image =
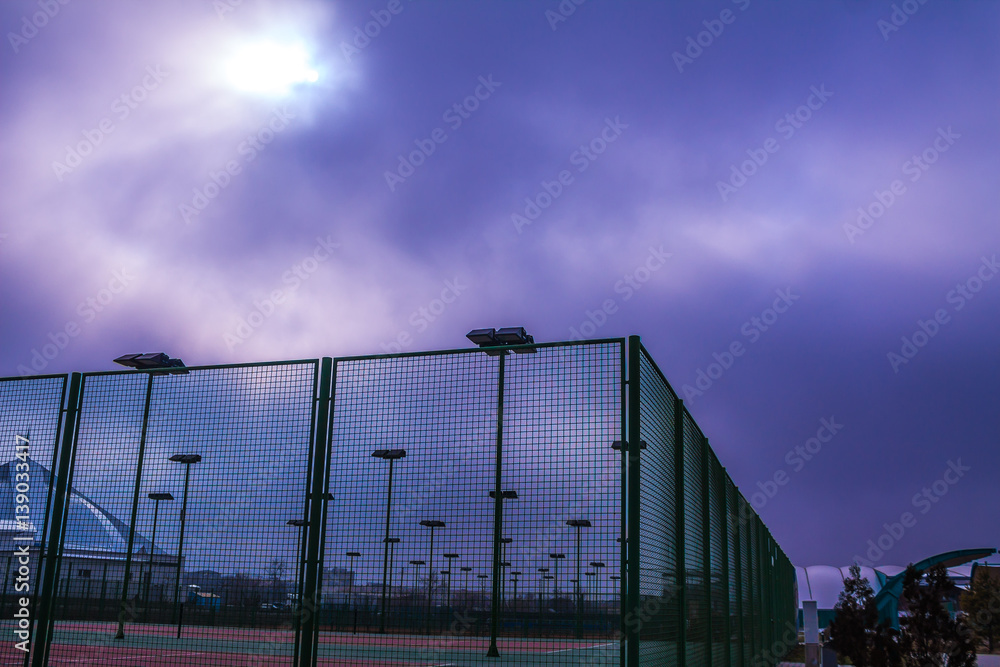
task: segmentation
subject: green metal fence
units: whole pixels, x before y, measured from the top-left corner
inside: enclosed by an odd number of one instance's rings
[[[639,489],[629,494],[629,509],[638,505],[639,515],[630,522],[630,535],[638,535],[638,546],[630,540],[629,552],[640,556],[629,568],[630,581],[638,580],[639,586],[629,587],[626,608],[636,615],[626,619],[630,664],[660,664],[692,667],[708,665],[775,665],[796,642],[794,568],[721,465],[707,439],[636,336],[629,339],[630,466],[640,468],[629,478],[638,480]]]
[[[19,664],[24,661],[31,643],[32,622],[36,617],[40,600],[37,583],[47,558],[45,546],[51,542],[48,518],[53,500],[52,478],[40,474],[36,461],[44,462],[50,469],[55,466],[59,450],[58,441],[62,430],[68,378],[65,374],[21,379],[0,379],[0,433],[4,434],[0,447],[0,565],[4,569],[0,592],[0,624],[5,634],[0,641],[0,657],[4,664]]]
[[[596,658],[595,664],[618,664],[618,637],[621,520],[620,465],[611,444],[622,437],[622,340],[582,344],[539,345],[531,353],[491,355],[478,349],[442,354],[420,354],[335,360],[328,488],[333,498],[325,525],[319,630],[365,635],[365,642],[342,647],[337,656],[360,664],[416,661],[420,664],[466,664],[499,655],[506,664],[574,664]],[[614,644],[613,658],[605,661],[601,647]]]
[[[478,349],[184,369],[181,373],[132,371],[0,380],[0,427],[4,438],[0,471],[0,567],[8,565],[0,600],[0,663],[31,665],[289,665],[446,664],[755,666],[774,663],[795,610],[793,569],[709,448],[706,439],[635,337],[495,350]],[[22,543],[30,543],[30,587],[26,617],[31,653],[18,647],[20,596],[12,589]],[[15,521],[19,462],[30,480],[31,531]]]

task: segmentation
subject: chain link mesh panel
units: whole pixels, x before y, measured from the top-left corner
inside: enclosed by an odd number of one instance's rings
[[[642,620],[639,635],[639,665],[679,664],[688,667],[703,667],[775,665],[787,647],[779,640],[789,627],[794,628],[794,589],[782,573],[794,570],[751,507],[732,482],[696,424],[643,348],[640,355],[639,396],[640,438],[647,446],[641,451],[640,536],[640,609],[655,606],[659,611]],[[660,598],[654,598],[652,582],[664,572],[677,573],[672,587],[665,587]],[[682,502],[680,508],[670,501],[676,497]],[[680,600],[676,608],[669,603]]]
[[[622,438],[622,342],[540,346],[536,353],[492,356],[481,351],[336,360],[329,486],[336,499],[327,518],[318,657],[353,664],[489,664],[488,652],[495,648],[505,665],[620,664],[618,643],[621,512],[621,459],[611,445]],[[498,411],[503,428],[498,439]]]
[[[26,617],[29,623],[36,618],[37,597],[48,539],[46,519],[52,499],[51,477],[47,473],[54,465],[62,420],[62,409],[68,377],[61,376],[0,380],[0,569],[0,632],[0,664],[9,665],[27,664],[29,644],[23,644],[25,635],[17,636],[12,619]],[[26,608],[20,604],[24,597],[30,602]]]
[[[180,374],[134,372],[85,375],[54,605],[54,638],[48,664],[122,665],[224,665],[262,660],[267,665],[292,664],[295,644],[295,591],[300,562],[300,529],[286,522],[303,518],[311,453],[316,363],[310,362],[196,369]]]
[[[643,391],[640,424],[641,439],[647,446],[641,450],[640,485],[640,609],[655,612],[637,616],[642,623],[640,629],[640,661],[644,664],[676,664],[678,652],[678,639],[681,620],[678,575],[676,496],[678,477],[675,470],[675,411],[676,397],[669,385],[658,376],[658,372],[649,358],[644,355],[640,357],[640,380]]]
[[[713,452],[706,450],[708,454],[709,504],[709,563],[710,643],[712,665],[728,665],[726,646],[728,642],[726,627],[728,620],[728,597],[729,575],[725,550],[725,514],[726,500],[721,482],[722,468]]]

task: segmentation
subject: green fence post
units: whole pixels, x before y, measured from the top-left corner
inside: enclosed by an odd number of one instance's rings
[[[766,592],[768,605],[767,608],[767,619],[770,637],[769,648],[774,647],[776,643],[776,616],[774,612],[775,592],[775,572],[773,542],[769,533],[766,535],[767,557],[767,579]],[[774,656],[776,663],[779,656]]]
[[[731,569],[729,555],[729,497],[726,472],[719,462],[717,463],[714,483],[721,502],[722,548],[723,562],[721,569],[723,577],[725,609],[723,620],[724,665],[728,667],[732,665],[731,597]]]
[[[628,511],[627,544],[623,544],[628,554],[628,569],[627,604],[628,614],[636,614],[640,607],[640,445],[640,399],[640,368],[641,346],[639,337],[633,335],[628,338],[628,374],[629,378],[628,435],[626,442],[628,446]],[[640,643],[640,630],[635,623],[627,623],[627,667],[639,667]]]
[[[317,645],[315,641],[318,609],[318,592],[317,588],[321,530],[326,500],[324,488],[329,450],[329,435],[331,430],[333,363],[331,358],[324,357],[320,364],[316,417],[313,426],[315,442],[312,465],[312,478],[309,488],[309,522],[305,529],[308,535],[306,549],[302,598],[298,601],[301,620],[296,630],[298,647],[298,667],[310,667],[315,664]]]
[[[619,555],[620,562],[619,579],[619,633],[620,637],[619,662],[620,667],[625,667],[627,646],[627,629],[625,622],[626,601],[628,588],[628,516],[629,518],[627,447],[621,447],[620,459],[621,490],[620,495],[621,516],[620,520]],[[630,399],[629,392],[631,386],[628,380],[628,360],[625,342],[620,343],[621,419],[621,441],[626,442],[629,436],[628,430],[629,418],[628,407]],[[541,615],[538,620],[541,624]]]
[[[674,415],[674,464],[675,486],[675,521],[676,573],[678,608],[676,652],[677,667],[686,667],[686,642],[687,586],[685,538],[684,458],[684,420],[685,408],[681,398],[675,398]]]
[[[756,638],[755,657],[762,657],[766,640],[764,632],[763,605],[763,567],[761,543],[761,520],[757,514],[754,518],[753,548],[755,556],[754,590],[755,640]]]
[[[746,667],[747,661],[746,656],[744,636],[743,577],[742,556],[744,552],[741,526],[740,505],[741,499],[735,486],[727,476],[730,496],[734,499],[733,508],[735,515],[735,521],[733,519],[735,547],[735,565],[737,616],[737,639],[739,659],[737,663],[740,667]]]
[[[500,657],[497,644],[499,625],[502,570],[501,563],[503,521],[502,469],[503,416],[506,351],[501,350],[498,361],[498,380],[496,438],[494,481],[494,517],[492,552],[490,644],[488,648],[487,657]],[[433,573],[429,573],[428,609],[431,604],[430,587],[433,581]],[[433,546],[433,528],[430,542]]]
[[[750,612],[752,639],[752,651],[751,660],[759,660],[762,642],[760,633],[759,608],[759,576],[760,560],[757,536],[758,527],[756,514],[754,512],[750,524],[750,530],[748,534],[748,548],[750,555]]]
[[[765,642],[764,649],[772,658],[771,662],[774,664],[772,647],[774,646],[773,631],[773,621],[771,611],[771,600],[772,596],[771,583],[771,575],[772,571],[771,558],[771,552],[769,546],[769,541],[765,527],[765,531],[762,537],[762,548],[764,555],[764,564],[762,580],[762,593],[765,636]]]
[[[702,539],[704,554],[704,563],[702,575],[705,599],[705,638],[707,665],[711,666],[713,662],[713,652],[712,595],[712,579],[711,575],[712,559],[711,536],[711,505],[710,501],[711,491],[710,462],[710,450],[708,438],[701,437],[701,478],[703,491],[702,498]]]
[[[53,500],[49,509],[50,517],[49,545],[45,550],[44,571],[39,587],[39,596],[38,615],[35,621],[36,632],[34,650],[32,656],[31,667],[43,667],[47,662],[49,645],[51,641],[51,623],[56,595],[54,591],[58,562],[62,549],[63,526],[66,516],[69,471],[75,440],[77,423],[80,407],[82,377],[81,373],[72,373],[68,401],[66,405],[62,436],[58,454],[58,469]]]

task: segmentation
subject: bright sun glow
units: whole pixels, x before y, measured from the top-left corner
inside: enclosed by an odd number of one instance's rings
[[[229,79],[239,89],[250,92],[272,94],[286,94],[294,85],[317,82],[319,76],[318,72],[310,66],[308,54],[302,44],[283,44],[267,41],[248,45],[239,50],[228,64],[227,71]]]

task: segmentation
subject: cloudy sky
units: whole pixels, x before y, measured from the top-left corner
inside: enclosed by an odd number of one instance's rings
[[[1000,239],[996,220],[1000,8],[991,3],[719,0],[704,3],[329,1],[22,2],[0,5],[0,175],[1,376],[106,369],[122,353],[163,350],[191,365],[461,347],[471,327],[523,325],[541,341],[640,334],[735,479],[795,564],[846,564],[880,540],[891,547],[873,562],[901,564],[952,548],[1000,546],[996,492]],[[892,525],[912,514],[902,534]]]

